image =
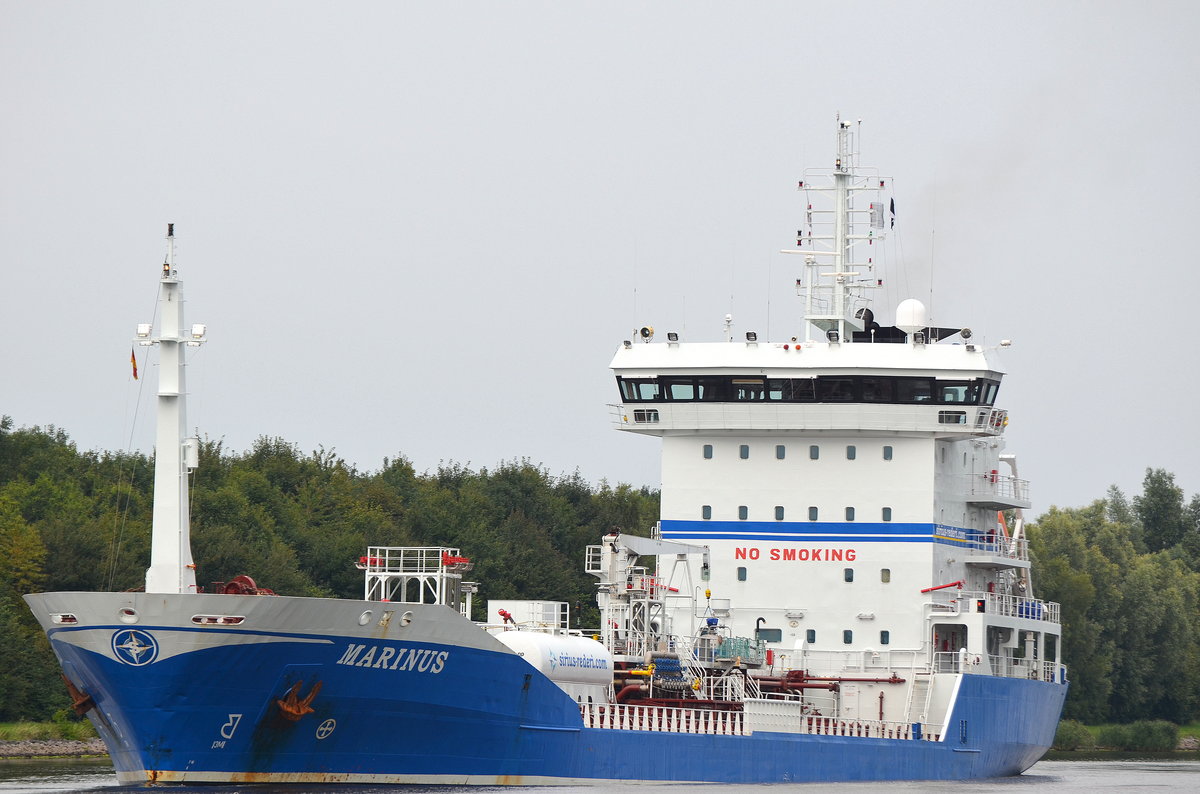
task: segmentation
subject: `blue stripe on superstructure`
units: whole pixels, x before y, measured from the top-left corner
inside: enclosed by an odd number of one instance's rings
[[[976,542],[983,539],[984,533],[977,529],[954,527],[929,523],[853,522],[772,522],[672,520],[667,519],[659,522],[663,538],[700,540],[709,539],[791,541],[808,542],[883,542],[936,543],[946,545],[956,545]]]

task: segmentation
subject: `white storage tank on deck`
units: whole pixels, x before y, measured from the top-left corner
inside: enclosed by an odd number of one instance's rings
[[[614,663],[611,655],[601,643],[585,637],[534,631],[509,630],[495,634],[496,638],[557,684],[561,688],[579,702],[607,702],[613,678]]]

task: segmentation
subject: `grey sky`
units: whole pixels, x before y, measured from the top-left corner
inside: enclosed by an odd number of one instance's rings
[[[239,452],[261,435],[280,436],[309,451],[323,444],[367,471],[402,453],[421,471],[449,459],[477,467],[523,456],[556,472],[658,486],[658,442],[612,431],[605,406],[617,398],[607,365],[616,346],[642,323],[717,340],[723,315],[777,339],[799,331],[795,259],[775,253],[790,244],[802,207],[794,186],[804,168],[829,166],[836,114],[863,120],[862,161],[894,177],[905,270],[887,277],[892,289],[930,302],[938,325],[969,325],[989,344],[1011,337],[1000,404],[1010,410],[1009,445],[1034,488],[1035,510],[1088,503],[1113,482],[1135,493],[1147,465],[1171,470],[1189,494],[1200,490],[1195,399],[1200,383],[1192,342],[1200,273],[1187,229],[1196,207],[1200,5],[1186,2],[886,3],[62,3],[0,2],[0,406],[19,425],[60,425],[84,449],[150,448],[153,380],[133,383],[127,366],[134,324],[152,318],[166,222],[176,222],[189,321],[208,323],[211,342],[191,359],[189,422]]]

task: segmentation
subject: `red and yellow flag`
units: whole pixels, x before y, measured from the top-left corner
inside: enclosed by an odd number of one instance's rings
[[[135,380],[139,379],[138,378],[138,371],[136,355],[136,350],[131,348],[131,355],[132,375]]]

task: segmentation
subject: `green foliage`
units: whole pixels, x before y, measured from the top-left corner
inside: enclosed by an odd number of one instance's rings
[[[1063,720],[1058,724],[1053,743],[1053,749],[1071,751],[1082,749],[1089,749],[1095,746],[1095,740],[1086,726],[1076,720]]]
[[[471,576],[481,584],[474,617],[483,620],[487,599],[538,599],[570,601],[576,626],[598,627],[594,578],[582,572],[584,548],[617,526],[641,534],[658,518],[658,493],[625,485],[592,487],[577,474],[555,476],[528,461],[507,461],[490,470],[443,463],[434,473],[418,474],[402,455],[385,461],[380,472],[361,473],[328,449],[306,454],[280,438],[260,438],[245,454],[229,453],[219,441],[205,440],[200,445],[201,464],[191,481],[192,547],[201,586],[247,573],[260,585],[284,595],[362,597],[363,577],[353,564],[368,546],[441,545],[458,548],[477,564]],[[11,419],[0,416],[0,720],[54,719],[62,731],[87,731],[60,711],[69,704],[48,642],[19,596],[35,590],[128,590],[142,585],[148,560],[152,513],[153,463],[142,454],[80,453],[60,429],[14,429]]]
[[[1105,725],[1101,728],[1097,737],[1097,745],[1113,750],[1164,752],[1176,749],[1179,739],[1179,729],[1177,725],[1163,720],[1141,720],[1128,724]]]
[[[1131,741],[1131,735],[1130,726],[1121,724],[1101,726],[1096,738],[1097,746],[1109,749],[1126,749]]]
[[[1106,499],[1080,509],[1053,508],[1028,530],[1040,597],[1062,603],[1063,655],[1073,682],[1063,716],[1092,723],[1152,719],[1187,722],[1200,714],[1200,553],[1200,502],[1196,496],[1185,506],[1183,490],[1175,485],[1173,475],[1151,468],[1146,474],[1143,493],[1129,502],[1117,488],[1110,488]]]

